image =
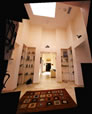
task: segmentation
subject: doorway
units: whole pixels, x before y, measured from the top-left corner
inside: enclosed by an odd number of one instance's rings
[[[50,80],[56,80],[56,53],[52,52],[54,53],[50,52],[42,52],[40,56],[40,82],[44,81],[48,82],[46,81]],[[46,82],[44,82],[44,83],[45,83]]]
[[[46,63],[46,71],[49,71],[50,73],[51,67],[51,63]]]

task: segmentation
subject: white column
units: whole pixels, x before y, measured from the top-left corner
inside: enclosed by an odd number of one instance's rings
[[[39,83],[40,79],[39,68],[40,70],[40,49],[38,48],[36,48],[35,58],[35,62],[34,71],[33,83]]]
[[[61,53],[60,49],[57,49],[56,62],[56,81],[58,82],[62,82],[61,67]]]

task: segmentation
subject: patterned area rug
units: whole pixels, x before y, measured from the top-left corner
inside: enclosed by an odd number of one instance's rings
[[[77,105],[73,100],[66,90],[64,89],[52,89],[54,90],[49,90],[33,91],[27,91],[20,100],[19,103],[18,107],[17,114],[22,114],[26,113],[45,111],[54,110],[63,109],[76,107]]]

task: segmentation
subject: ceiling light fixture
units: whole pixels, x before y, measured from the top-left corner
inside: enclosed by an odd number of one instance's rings
[[[75,35],[79,38],[81,38],[83,36],[81,35]]]
[[[69,7],[67,13],[67,14],[71,14],[70,13],[72,9],[72,7]]]
[[[30,3],[30,5],[32,9],[33,14],[39,16],[43,16],[48,17],[55,18],[56,2],[49,2],[47,3]]]
[[[46,45],[45,48],[50,48],[50,46],[48,45]]]

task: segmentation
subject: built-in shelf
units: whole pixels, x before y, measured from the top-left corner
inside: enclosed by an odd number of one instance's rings
[[[19,73],[18,85],[25,83],[26,83],[26,80],[27,82],[30,78],[33,82],[34,71],[34,67],[35,57],[35,48],[31,47],[27,47],[26,45],[23,45],[23,48],[21,58],[20,64]]]
[[[72,48],[71,47],[67,49],[61,49],[61,69],[63,81],[68,81],[70,78],[71,77],[73,78],[70,80],[74,80],[74,70],[73,59],[72,52]]]

